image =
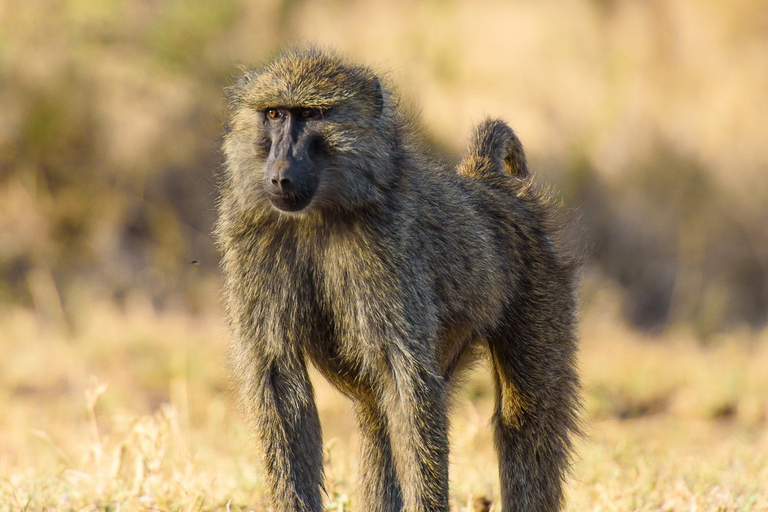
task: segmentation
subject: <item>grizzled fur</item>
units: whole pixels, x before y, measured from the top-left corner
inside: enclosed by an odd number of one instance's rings
[[[226,302],[231,325],[233,365],[242,398],[260,442],[274,511],[322,511],[323,462],[321,429],[306,366],[310,363],[354,401],[362,442],[357,509],[364,511],[448,511],[448,398],[456,376],[483,352],[491,355],[497,401],[492,421],[500,464],[502,508],[506,511],[552,511],[561,509],[573,436],[578,432],[579,382],[576,370],[575,303],[575,265],[556,244],[550,202],[531,182],[522,146],[510,127],[498,120],[485,120],[475,129],[468,152],[456,170],[441,168],[414,143],[409,121],[371,70],[312,47],[285,51],[271,65],[250,72],[230,90],[229,120],[224,145],[226,162],[216,234],[223,257]],[[311,159],[297,160],[311,165],[318,185],[308,205],[299,211],[284,211],[270,202],[264,174],[276,157],[268,117],[275,108],[292,115],[299,109],[314,109]]]

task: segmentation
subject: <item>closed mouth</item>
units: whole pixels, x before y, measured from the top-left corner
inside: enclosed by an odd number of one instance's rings
[[[270,201],[273,205],[273,206],[282,211],[291,212],[297,212],[307,207],[311,201],[313,194],[307,193],[284,193],[280,194],[270,194]]]

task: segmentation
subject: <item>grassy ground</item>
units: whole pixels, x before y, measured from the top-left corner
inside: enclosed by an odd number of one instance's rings
[[[71,327],[63,329],[24,309],[6,311],[0,321],[0,510],[264,510],[264,486],[248,434],[231,396],[226,369],[226,330],[215,310],[195,316],[170,312],[158,314],[142,298],[132,298],[122,310],[98,303],[84,308]],[[582,362],[587,399],[587,437],[581,441],[569,495],[569,510],[684,510],[749,511],[768,510],[768,372],[768,333],[729,333],[704,345],[682,330],[653,338],[625,329],[612,309],[616,302],[607,291],[584,316]],[[488,423],[491,401],[486,369],[481,367],[470,379],[452,414],[452,498],[455,511],[482,510],[474,504],[485,498],[497,501],[498,485]],[[318,377],[316,386],[326,442],[328,510],[349,510],[354,503],[357,440],[348,403]]]

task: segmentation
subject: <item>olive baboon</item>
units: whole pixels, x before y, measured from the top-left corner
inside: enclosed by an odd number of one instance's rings
[[[554,229],[549,201],[531,183],[522,147],[512,130],[500,120],[486,120],[476,128],[469,149],[456,170],[445,169],[423,155],[407,117],[371,70],[312,47],[287,50],[265,68],[249,72],[231,89],[228,125],[224,145],[226,169],[221,189],[217,238],[223,257],[226,303],[233,333],[232,357],[241,395],[260,442],[275,511],[322,511],[323,466],[321,429],[306,366],[308,361],[353,400],[361,433],[362,455],[357,501],[360,511],[448,511],[448,394],[460,371],[468,367],[483,346],[490,355],[495,378],[496,408],[492,419],[500,465],[501,495],[504,511],[560,510],[573,435],[578,431],[579,383],[575,365],[575,265],[551,240]]]

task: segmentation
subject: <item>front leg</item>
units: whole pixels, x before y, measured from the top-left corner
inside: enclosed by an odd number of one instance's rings
[[[303,356],[284,354],[278,358],[269,360],[252,361],[248,379],[242,383],[241,390],[261,445],[263,461],[270,490],[273,510],[284,512],[318,512],[322,510],[323,463],[321,429],[312,389]]]
[[[398,353],[396,349],[389,359],[390,370],[383,398],[383,407],[387,414],[393,454],[402,491],[404,505],[403,510],[409,512],[436,512],[449,510],[449,497],[448,460],[449,450],[448,439],[447,400],[444,380],[432,366],[415,360],[411,354]]]

